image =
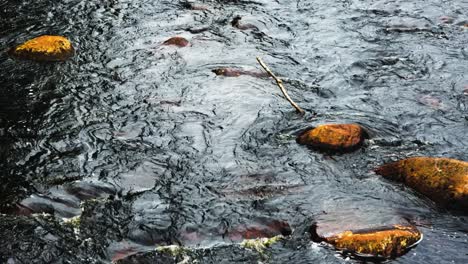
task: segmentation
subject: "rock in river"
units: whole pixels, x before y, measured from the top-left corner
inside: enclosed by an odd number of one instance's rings
[[[297,141],[299,144],[308,145],[314,148],[330,151],[348,151],[356,149],[362,144],[366,134],[363,128],[356,124],[327,124],[325,125],[321,125],[303,132],[298,136]]]
[[[172,45],[180,47],[185,47],[189,45],[189,41],[186,39],[182,37],[176,36],[177,37],[172,37],[163,42],[163,45]]]
[[[360,257],[383,258],[394,258],[402,255],[421,241],[423,236],[414,226],[406,225],[396,225],[384,227],[351,231],[350,230],[329,236],[320,236],[317,232],[317,225],[313,224],[310,229],[310,233],[313,241],[318,242],[325,242],[332,245],[337,249],[346,253],[350,253]]]
[[[444,205],[455,206],[459,206],[466,211],[468,206],[468,162],[452,159],[444,158],[422,157],[414,157],[383,165],[376,169],[376,173],[392,180],[399,181],[427,196],[436,202]]]
[[[23,59],[27,59],[39,61],[64,61],[73,56],[74,52],[74,49],[71,43],[67,38],[60,36],[43,35],[29,40],[10,50],[9,53],[12,56]]]

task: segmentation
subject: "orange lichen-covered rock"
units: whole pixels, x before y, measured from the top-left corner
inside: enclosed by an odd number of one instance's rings
[[[365,132],[362,127],[356,124],[329,124],[325,125],[321,125],[300,134],[297,139],[298,143],[325,150],[340,151],[346,151],[355,149],[361,145],[365,137]]]
[[[421,157],[414,157],[383,165],[376,169],[376,173],[390,179],[402,182],[439,203],[452,206],[460,206],[463,208],[468,208],[468,162],[445,158]]]
[[[74,52],[74,49],[71,43],[67,38],[60,36],[42,35],[44,36],[37,37],[27,41],[24,43],[10,50],[9,54],[15,57],[25,59],[29,59],[39,61],[63,61],[73,56]]]
[[[411,248],[417,245],[422,239],[423,235],[414,226],[396,225],[386,227],[367,229],[352,231],[345,231],[335,235],[325,237],[321,237],[316,233],[317,225],[315,224],[311,227],[310,231],[312,238],[315,242],[319,242],[323,241],[332,245],[337,249],[346,253],[350,253],[358,256],[365,257],[395,258],[404,254]]]
[[[162,43],[164,44],[162,45],[174,45],[180,47],[185,47],[189,45],[189,41],[186,39],[182,37],[177,36],[175,37],[170,38]]]

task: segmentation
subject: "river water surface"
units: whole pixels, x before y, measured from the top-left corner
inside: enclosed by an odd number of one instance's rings
[[[466,215],[441,209],[424,197],[403,186],[385,180],[371,172],[378,165],[409,156],[428,155],[468,160],[468,1],[347,0],[335,1],[301,0],[268,1],[264,0],[222,0],[193,2],[208,10],[192,10],[180,1],[120,0],[98,1],[0,0],[0,181],[0,263],[105,263],[140,252],[130,263],[175,263],[150,254],[159,245],[182,245],[198,251],[191,261],[201,263],[331,263],[358,262],[342,256],[330,248],[311,242],[305,234],[312,221],[325,223],[330,232],[408,222],[417,225],[425,239],[406,255],[391,261],[397,263],[468,263],[468,227]],[[323,123],[361,123],[371,136],[360,150],[342,155],[327,155],[297,144],[294,137],[302,129]],[[50,64],[15,60],[7,56],[6,50],[26,40],[44,34],[64,35],[72,41],[77,54],[67,62]],[[260,56],[284,82],[291,96],[307,113],[303,118],[282,98],[272,79],[250,76],[228,77],[214,75],[213,68],[228,67],[261,72],[255,56]],[[268,249],[268,257],[235,247],[250,229],[267,236],[279,234],[288,235],[287,239]],[[181,48],[160,45],[171,36],[182,36],[190,40],[190,46]],[[236,16],[242,16],[242,24],[252,24],[257,27],[245,30],[233,27],[230,22]],[[80,226],[74,230],[65,220],[80,215]]]

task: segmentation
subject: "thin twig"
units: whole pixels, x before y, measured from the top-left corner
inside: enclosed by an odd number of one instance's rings
[[[277,77],[268,67],[262,60],[260,57],[256,57],[256,58],[258,62],[263,68],[276,82],[278,86],[282,92],[286,99],[296,110],[296,112],[297,112],[303,115],[305,114],[305,111],[298,106],[289,96],[285,88],[284,88],[282,80]]]

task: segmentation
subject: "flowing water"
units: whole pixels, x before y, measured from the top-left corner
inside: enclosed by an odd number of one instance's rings
[[[466,215],[440,208],[428,199],[401,185],[385,180],[371,171],[378,165],[409,156],[428,155],[468,160],[468,1],[353,0],[329,1],[307,0],[222,0],[193,2],[208,10],[193,10],[181,1],[120,0],[98,1],[0,0],[0,170],[0,263],[105,263],[139,252],[133,263],[172,263],[176,261],[153,254],[154,247],[162,245],[182,245],[195,250],[197,263],[334,263],[355,262],[322,245],[312,243],[305,234],[312,221],[323,222],[332,231],[409,222],[418,226],[425,239],[406,255],[391,261],[395,263],[468,263],[468,227]],[[296,143],[295,136],[302,129],[321,123],[359,123],[368,130],[370,137],[361,149],[348,154],[330,155],[309,149]],[[71,60],[61,63],[43,63],[13,60],[5,50],[42,33],[64,35],[72,41],[77,53]],[[234,77],[217,76],[211,71],[222,66],[260,72],[255,56],[260,56],[284,82],[292,98],[308,112],[304,118],[296,114],[271,79],[245,75]],[[292,235],[268,249],[268,257],[236,246],[249,231],[267,236],[279,234]],[[190,47],[161,46],[171,36],[182,36],[190,40]],[[242,16],[241,24],[252,24],[256,27],[243,30],[231,26],[234,16]],[[80,226],[74,230],[65,220],[80,215]]]

